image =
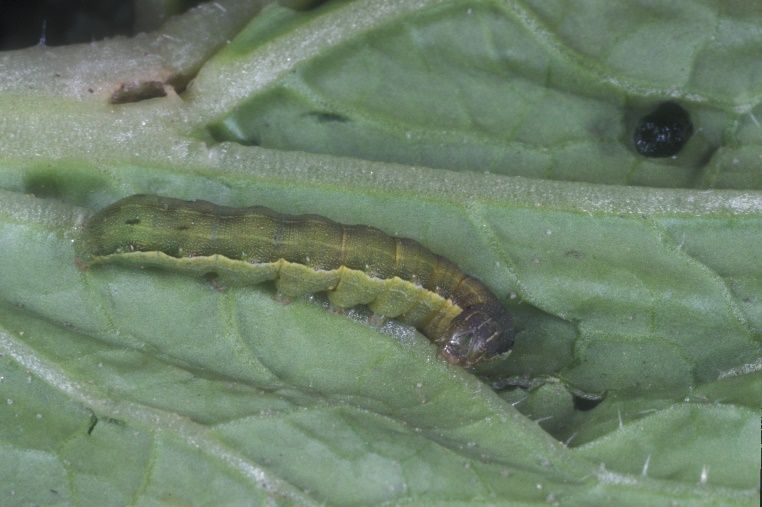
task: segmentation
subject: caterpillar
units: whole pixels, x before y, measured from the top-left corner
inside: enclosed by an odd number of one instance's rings
[[[115,263],[136,267],[148,266],[221,279],[228,283],[249,285],[274,280],[278,293],[290,298],[325,291],[331,304],[341,309],[366,304],[373,313],[412,325],[438,346],[440,354],[450,363],[470,367],[509,350],[513,345],[515,333],[510,315],[495,295],[479,280],[462,272],[453,262],[430,251],[412,239],[391,236],[371,226],[342,224],[318,215],[286,215],[261,206],[238,208],[220,206],[204,200],[188,201],[155,195],[140,194],[124,198],[94,214],[85,224],[77,245],[77,260],[84,267],[107,263]]]

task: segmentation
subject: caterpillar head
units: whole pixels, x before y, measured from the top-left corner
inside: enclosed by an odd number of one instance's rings
[[[441,349],[441,354],[448,362],[465,367],[469,367],[505,352],[511,348],[514,342],[515,333],[510,315],[503,309],[485,306],[475,306],[465,309],[453,320],[448,329],[447,337]]]

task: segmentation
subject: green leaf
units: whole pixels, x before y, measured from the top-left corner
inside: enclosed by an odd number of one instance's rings
[[[326,9],[297,14],[276,7],[252,23],[201,72],[194,86],[208,96],[221,78],[236,91],[223,100],[200,105],[199,115],[213,120],[208,127],[212,138],[271,148],[326,153],[441,168],[577,181],[671,187],[761,188],[758,106],[759,87],[751,64],[736,63],[755,60],[762,49],[754,35],[760,14],[752,8],[722,9],[722,2],[681,6],[589,1],[580,6],[564,2],[431,2],[394,1],[331,3]],[[690,110],[696,133],[677,159],[646,159],[633,150],[632,131],[638,119],[666,100],[677,100]],[[258,68],[255,80],[240,68]],[[715,32],[699,27],[716,26]],[[273,53],[286,57],[277,62]]]
[[[754,10],[721,4],[644,6],[592,2],[396,1],[331,2],[299,12],[282,7],[220,0],[187,12],[148,35],[61,48],[33,48],[0,57],[0,232],[0,504],[397,504],[488,503],[598,505],[693,504],[752,505],[759,495],[757,437],[762,351],[762,269],[754,254],[762,249],[762,197],[758,188],[757,84],[753,66],[727,63],[755,59]],[[236,206],[260,204],[285,213],[313,213],[415,239],[487,283],[514,314],[519,332],[512,355],[470,371],[445,364],[425,337],[393,320],[379,329],[361,308],[342,316],[326,310],[322,297],[281,304],[270,285],[225,288],[168,271],[78,267],[72,245],[91,212],[129,194],[147,192]],[[688,106],[698,131],[677,159],[647,160],[631,151],[628,132],[641,113],[666,98]],[[737,190],[694,190],[689,187],[733,187]]]
[[[577,454],[604,463],[609,467],[636,475],[683,481],[687,483],[694,481],[702,486],[710,481],[716,481],[730,487],[743,487],[754,482],[757,477],[753,459],[747,459],[749,442],[753,442],[758,434],[758,417],[755,410],[727,405],[685,404],[672,406],[626,426],[577,449]],[[639,454],[643,460],[636,460]]]

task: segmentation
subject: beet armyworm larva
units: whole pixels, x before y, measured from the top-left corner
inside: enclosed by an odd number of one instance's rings
[[[273,280],[278,291],[289,298],[317,292],[326,292],[331,304],[343,308],[366,304],[373,313],[411,324],[439,346],[442,356],[451,363],[469,367],[506,351],[512,347],[515,333],[510,315],[493,293],[479,280],[464,273],[451,261],[430,251],[414,240],[390,236],[375,228],[363,225],[345,225],[317,215],[286,215],[260,206],[237,208],[221,206],[205,201],[187,201],[154,195],[133,195],[108,206],[90,218],[77,245],[79,261],[86,266],[104,263],[117,263],[135,266],[148,266],[206,276],[215,276],[226,282],[255,284]]]

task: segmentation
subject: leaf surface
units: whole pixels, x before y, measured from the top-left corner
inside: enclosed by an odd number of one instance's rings
[[[162,47],[159,61],[129,53],[144,43],[138,38],[57,49],[37,48],[0,55],[0,111],[0,243],[0,497],[6,504],[286,504],[493,503],[587,505],[676,503],[752,505],[758,496],[758,414],[762,357],[762,271],[754,253],[762,248],[762,198],[757,189],[756,75],[750,65],[726,68],[730,55],[752,59],[759,41],[748,34],[757,12],[710,2],[687,6],[615,6],[591,1],[573,10],[565,2],[407,1],[332,2],[305,12],[230,0],[210,3],[173,20],[144,41],[161,40],[161,34],[194,38],[198,45]],[[280,303],[270,285],[221,288],[168,270],[137,270],[111,266],[81,270],[72,247],[87,217],[101,207],[132,193],[153,193],[235,206],[260,204],[284,213],[317,213],[344,223],[366,224],[422,243],[485,282],[514,314],[520,334],[512,354],[472,372],[445,364],[425,337],[394,320],[376,328],[362,308],[341,316],[326,310],[323,297]],[[628,132],[638,115],[667,96],[684,102],[701,129],[678,158],[653,162],[632,152]],[[173,62],[172,74],[195,78],[186,91],[124,104],[110,100],[125,79],[152,83],[156,61]],[[60,57],[66,86],[43,85],[40,57]],[[696,31],[711,24],[716,43]]]

